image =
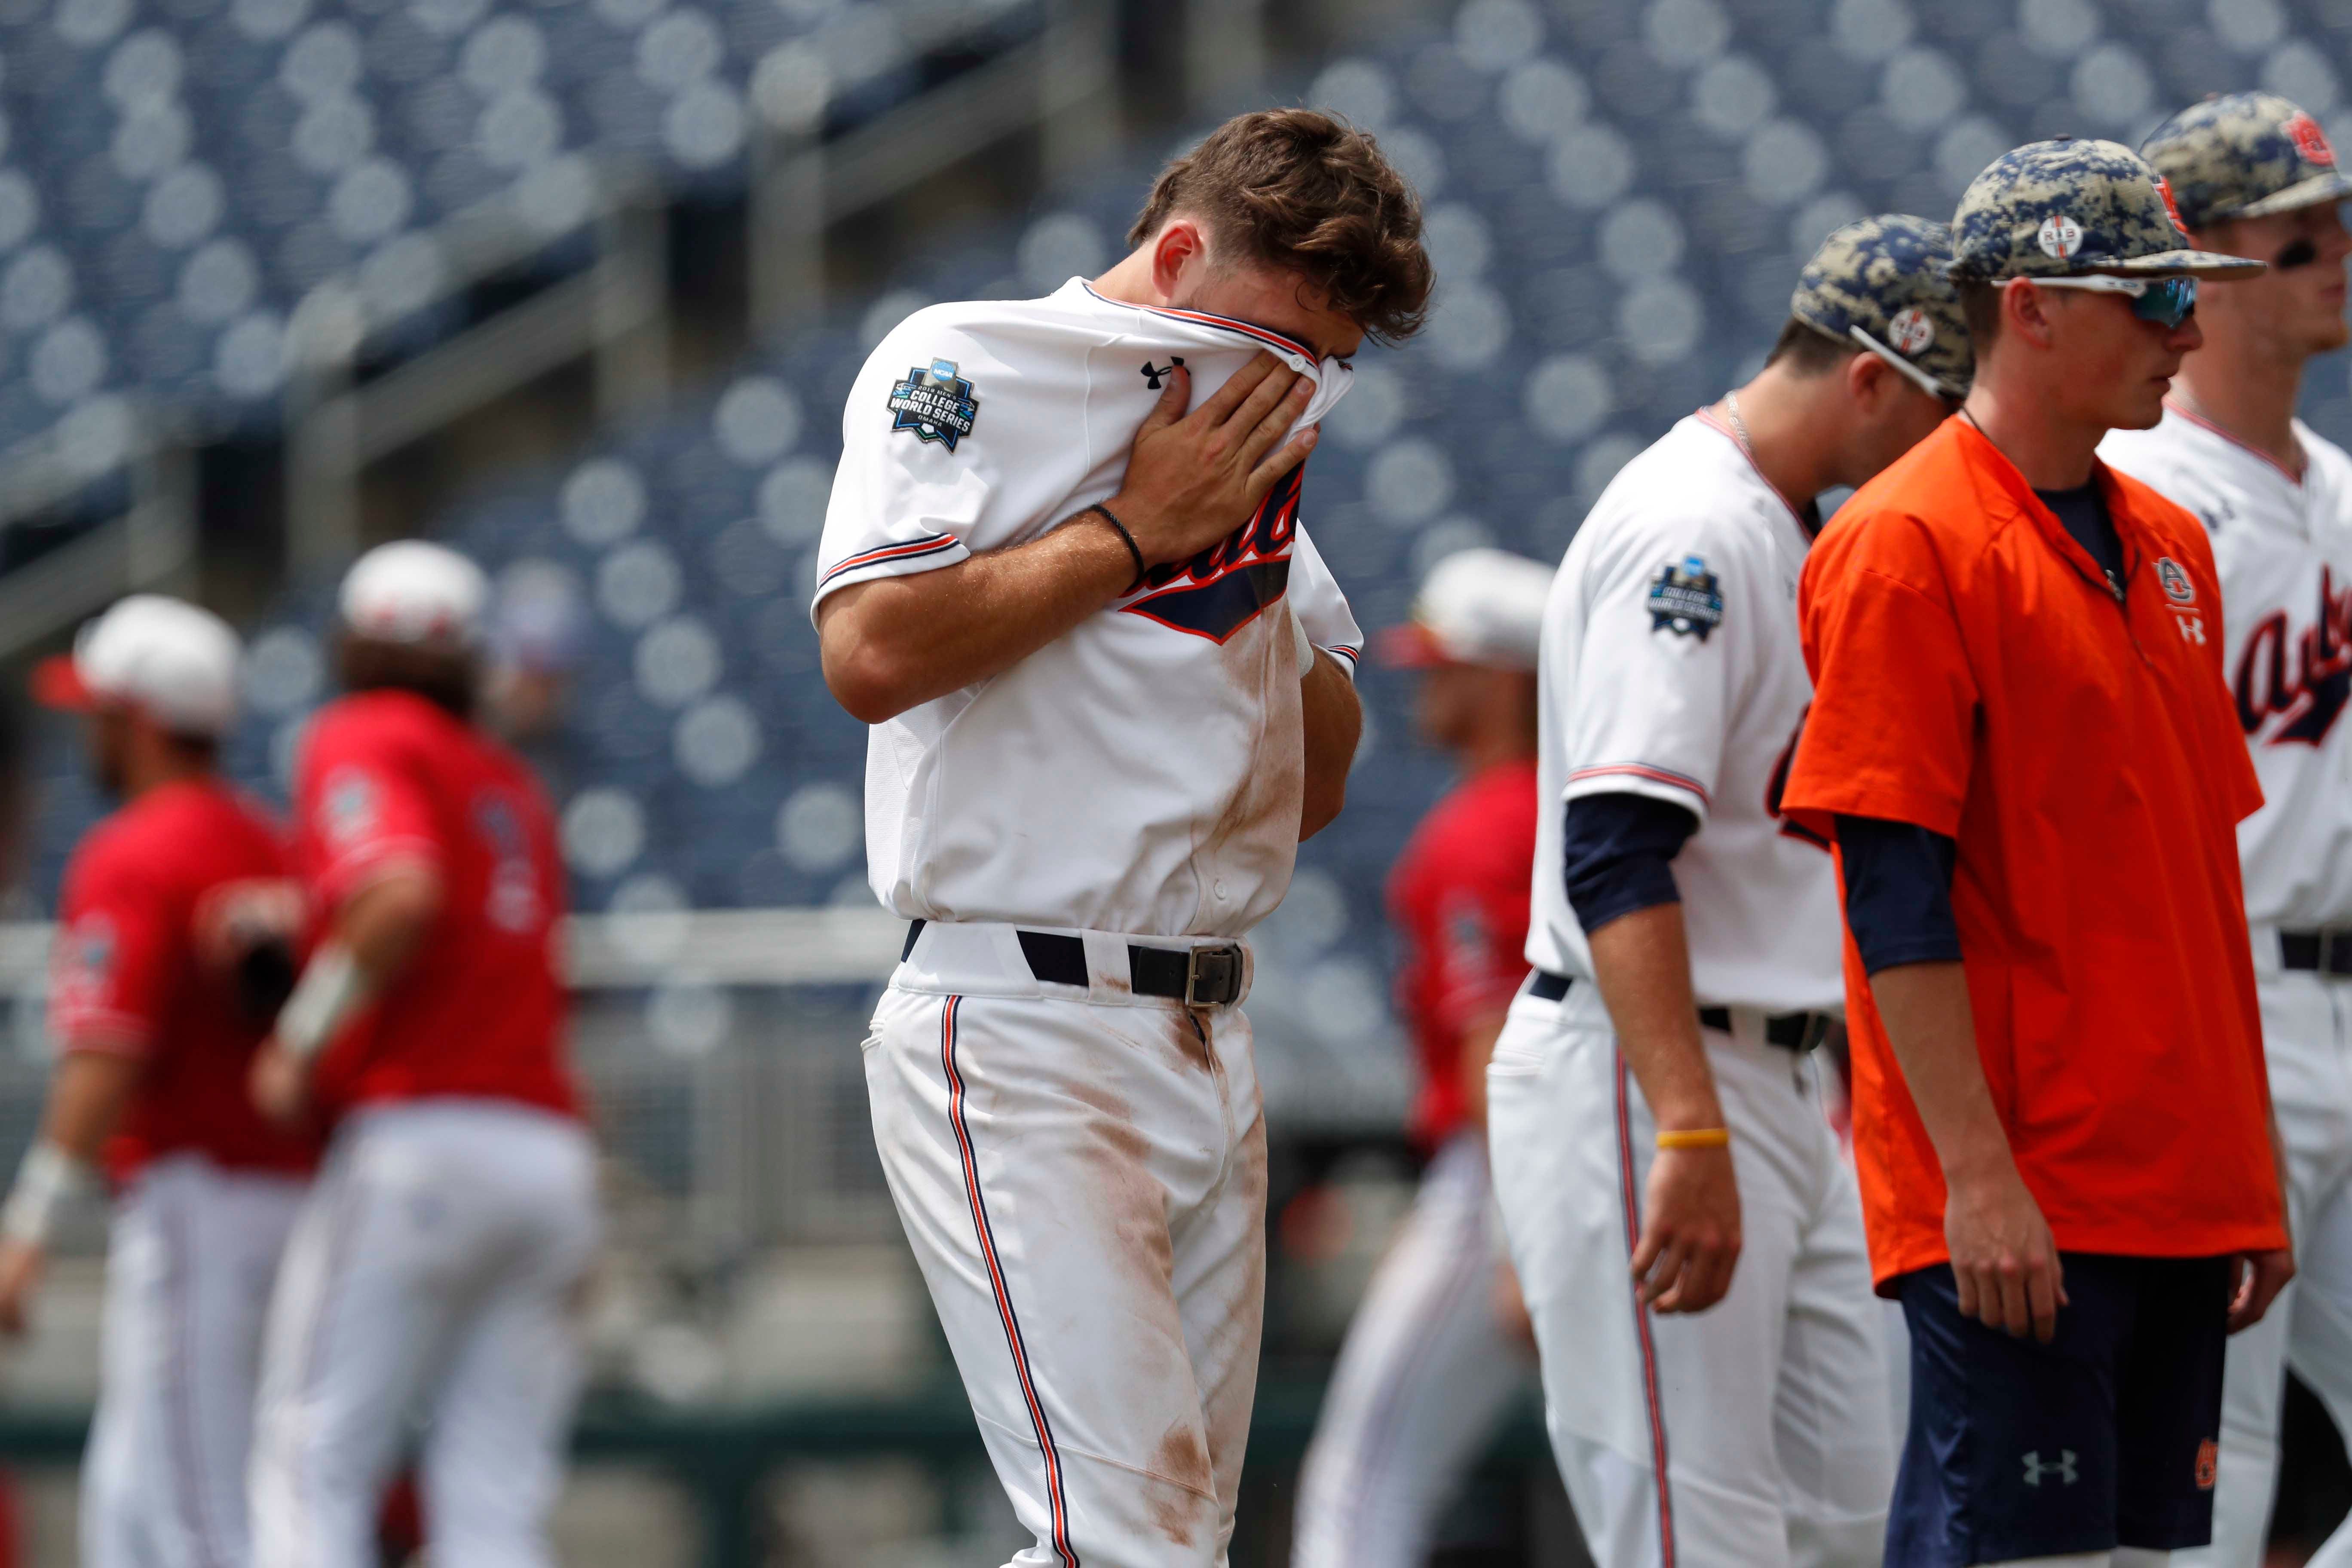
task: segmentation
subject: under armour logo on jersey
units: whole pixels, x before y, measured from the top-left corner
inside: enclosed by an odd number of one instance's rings
[[[907,377],[893,384],[887,404],[893,416],[892,431],[912,431],[920,441],[940,443],[952,453],[961,438],[971,434],[978,407],[971,382],[960,377],[956,363],[938,358],[928,367],[911,367]]]
[[[2071,1449],[2062,1449],[2054,1461],[2043,1461],[2037,1451],[2029,1451],[2022,1456],[2025,1483],[2039,1489],[2046,1476],[2054,1476],[2059,1484],[2069,1486],[2076,1484],[2079,1479],[2076,1452]]]
[[[2316,620],[2295,636],[2286,609],[2273,610],[2252,626],[2236,667],[2232,689],[2242,730],[2251,737],[2273,719],[2284,719],[2268,738],[2268,744],[2322,744],[2352,699],[2352,585],[2338,591],[2328,567],[2321,567]]]
[[[1182,366],[1185,363],[1181,356],[1172,356],[1169,365],[1156,366],[1148,359],[1141,368],[1141,374],[1147,381],[1149,389],[1155,392],[1162,389],[1162,379],[1171,374],[1173,368]]]
[[[1723,620],[1724,604],[1717,577],[1706,569],[1703,557],[1694,554],[1663,568],[1649,588],[1647,602],[1653,630],[1667,629],[1678,636],[1693,636],[1702,642]]]

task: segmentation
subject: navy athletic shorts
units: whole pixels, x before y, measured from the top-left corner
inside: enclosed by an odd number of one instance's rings
[[[2227,1305],[2234,1279],[2230,1258],[2150,1258],[2071,1253],[2061,1255],[2069,1305],[2060,1310],[2055,1340],[2049,1345],[1961,1317],[1952,1269],[1942,1264],[1895,1280],[1910,1331],[1912,1373],[1909,1426],[1889,1516],[1885,1568],[1950,1568],[2132,1547],[2161,1552],[2209,1542],[2221,1418]]]

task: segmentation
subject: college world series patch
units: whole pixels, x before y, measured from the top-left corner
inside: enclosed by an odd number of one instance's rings
[[[1666,629],[1679,636],[1693,636],[1702,642],[1723,620],[1724,604],[1717,577],[1706,569],[1703,557],[1692,555],[1663,568],[1650,587],[1646,600],[1654,631]]]
[[[893,416],[892,431],[911,431],[922,441],[938,442],[952,452],[961,439],[971,434],[978,408],[971,384],[959,375],[956,363],[941,359],[926,367],[911,367],[907,377],[893,384],[887,403]]]

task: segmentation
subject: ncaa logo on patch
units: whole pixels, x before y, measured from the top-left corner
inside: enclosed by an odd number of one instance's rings
[[[2188,605],[2196,603],[2196,592],[2188,573],[2168,555],[2157,561],[2157,575],[2167,596],[2174,605]]]
[[[2084,236],[2080,225],[2065,214],[2053,214],[2044,219],[2037,233],[2037,245],[2047,257],[2062,260],[2069,258],[2081,250]]]
[[[2286,121],[2282,129],[2305,162],[2330,168],[2335,167],[2336,159],[2332,147],[2317,121],[2307,112],[2298,111]]]
[[[1932,345],[1936,336],[1934,325],[1923,310],[1916,306],[1904,309],[1892,318],[1888,326],[1888,336],[1891,346],[1907,357],[1916,356]]]

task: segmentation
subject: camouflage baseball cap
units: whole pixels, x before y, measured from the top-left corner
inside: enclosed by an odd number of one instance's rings
[[[1832,233],[1805,266],[1790,302],[1791,316],[1842,343],[1857,343],[1927,379],[1936,393],[1955,397],[1965,395],[1973,378],[1972,354],[1956,291],[1944,274],[1952,256],[1950,229],[1944,224],[1907,215],[1883,215],[1849,223]]]
[[[2259,261],[2189,248],[2165,184],[2149,163],[2123,145],[2102,140],[2063,138],[2028,144],[2004,154],[1970,182],[1955,216],[1954,278],[1982,280],[2106,273],[2145,277],[2185,275],[2222,279],[2253,276],[2263,268]]]
[[[2266,216],[2352,196],[2352,177],[2339,172],[2333,149],[2315,118],[2284,98],[2266,92],[2245,92],[2209,98],[2166,120],[2142,144],[2142,155],[2167,178],[2184,225],[2194,229],[2235,218]]]

